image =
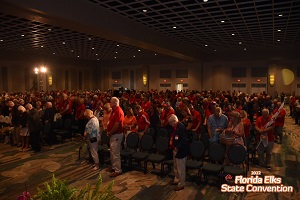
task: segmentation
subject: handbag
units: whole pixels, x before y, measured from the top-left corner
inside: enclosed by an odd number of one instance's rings
[[[98,142],[97,141],[97,139],[98,138],[94,137],[89,139],[90,143]]]

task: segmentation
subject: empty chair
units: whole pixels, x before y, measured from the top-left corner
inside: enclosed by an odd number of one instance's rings
[[[190,153],[193,160],[187,160],[186,163],[186,169],[197,169],[198,171],[198,175],[200,181],[201,179],[201,168],[203,164],[203,160],[202,162],[201,160],[204,154],[205,150],[204,144],[200,141],[193,141],[190,145]]]
[[[164,128],[160,128],[157,134],[157,137],[167,137],[168,139],[168,135],[169,135],[167,130]]]
[[[135,133],[129,133],[126,140],[127,144],[127,148],[121,150],[120,154],[123,159],[128,159],[129,161],[129,168],[131,171],[132,167],[132,155],[135,153],[139,143],[139,138],[137,134]]]
[[[212,143],[211,143],[208,150],[208,154],[210,162],[211,163],[204,163],[202,167],[202,172],[206,180],[207,180],[207,175],[213,175],[218,176],[223,169],[223,164],[222,166],[225,156],[225,148],[223,144],[220,144],[216,142]],[[221,179],[218,180],[221,181]]]
[[[155,168],[155,163],[160,163],[161,165],[161,169],[160,173],[162,177],[164,170],[164,164],[166,151],[168,150],[168,142],[169,144],[168,138],[164,137],[158,137],[155,144],[156,149],[157,153],[155,154],[150,154],[147,159],[145,165],[146,165],[145,167],[147,170],[147,163],[150,162],[153,164],[153,168]]]
[[[153,140],[152,136],[148,135],[143,135],[140,142],[140,152],[136,152],[132,154],[132,159],[138,162],[140,162],[144,161],[144,172],[146,175],[147,171],[147,168],[146,161],[149,155],[150,155],[149,151],[152,149],[153,145]]]
[[[70,137],[71,137],[71,126],[72,122],[71,119],[66,119],[64,123],[63,124],[63,128],[61,129],[55,129],[54,131],[55,135],[60,137],[61,138],[61,142],[63,143],[65,138]],[[58,118],[56,122],[60,120]]]
[[[243,146],[239,144],[234,144],[230,146],[227,151],[227,155],[229,162],[234,166],[224,166],[224,171],[223,169],[224,174],[229,174],[233,176],[242,175],[246,176],[247,172],[247,161],[246,163],[247,156],[247,152],[244,146]],[[241,164],[242,166],[242,167],[240,166]]]

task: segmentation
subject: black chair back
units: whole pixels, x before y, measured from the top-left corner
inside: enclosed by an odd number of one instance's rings
[[[216,142],[212,143],[211,143],[208,150],[208,154],[211,161],[218,162],[222,162],[224,159],[225,158],[225,154],[226,150],[224,145],[222,144],[220,144]]]
[[[129,133],[126,140],[127,146],[127,148],[134,149],[136,149],[138,145],[139,141],[139,137],[138,136],[136,133]]]
[[[203,157],[205,150],[204,144],[200,141],[193,141],[190,145],[190,152],[192,157],[196,159],[199,159]]]
[[[158,137],[156,141],[156,145],[155,145],[157,150],[159,154],[165,154],[168,149],[168,146],[169,142],[168,138],[164,137],[160,137],[162,136]]]
[[[231,145],[228,149],[227,154],[229,161],[235,165],[237,165],[241,164],[245,161],[247,156],[247,152],[244,146],[243,146],[239,144],[235,144]]]
[[[149,151],[153,146],[153,140],[152,136],[148,135],[143,135],[140,142],[140,147],[142,151]]]
[[[157,137],[161,137],[159,136],[164,137],[168,137],[168,132],[165,128],[161,128],[161,130],[160,128],[157,134]]]
[[[200,139],[203,143],[205,147],[206,150],[209,146],[210,144],[210,138],[208,133],[203,133],[202,135],[201,133],[201,138]]]

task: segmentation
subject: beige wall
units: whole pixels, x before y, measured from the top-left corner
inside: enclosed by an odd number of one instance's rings
[[[272,61],[230,62],[226,62],[187,63],[175,64],[147,65],[124,65],[111,67],[87,65],[71,64],[62,64],[59,62],[48,62],[46,66],[48,70],[47,75],[52,75],[53,79],[53,86],[43,84],[45,89],[49,91],[59,89],[57,90],[65,89],[65,72],[68,71],[69,75],[69,83],[68,81],[69,90],[78,90],[79,86],[79,72],[81,71],[83,76],[82,83],[82,89],[94,90],[97,89],[106,90],[112,87],[115,82],[111,76],[112,71],[120,71],[122,75],[122,79],[117,82],[124,87],[130,88],[130,71],[134,71],[134,89],[139,90],[159,89],[160,83],[165,83],[163,79],[159,77],[160,69],[170,69],[172,73],[172,78],[166,79],[166,83],[170,83],[172,90],[176,89],[176,83],[188,83],[188,89],[195,90],[207,89],[220,90],[232,90],[232,83],[246,83],[246,92],[251,93],[251,83],[258,83],[256,78],[251,78],[251,67],[268,67],[270,74],[275,74],[275,85],[271,88],[268,83],[268,78],[263,77],[259,78],[261,83],[265,83],[268,85],[267,89],[269,94],[274,95],[275,92],[279,93],[283,92],[288,93],[294,92],[300,96],[300,89],[296,88],[300,80],[300,77],[296,77],[297,66],[289,61]],[[32,86],[34,74],[34,67],[42,64],[31,61],[6,61],[0,60],[0,68],[7,67],[8,79],[8,89],[10,92],[15,91],[22,91],[29,90]],[[281,72],[285,68],[292,70],[295,74],[295,80],[289,85],[284,85]],[[235,78],[231,77],[231,67],[243,67],[247,68],[247,77]],[[175,78],[176,74],[176,69],[188,69],[189,78]],[[147,84],[143,85],[143,75],[147,76]],[[3,85],[0,81],[0,90],[3,90]],[[2,79],[2,70],[0,70],[0,76]],[[46,75],[43,80],[46,81]],[[240,82],[236,81],[240,78]]]

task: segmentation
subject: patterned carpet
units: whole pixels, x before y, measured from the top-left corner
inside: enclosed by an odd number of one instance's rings
[[[63,144],[58,144],[51,148],[46,146],[38,153],[33,153],[29,151],[22,152],[19,148],[0,143],[0,200],[16,199],[25,189],[25,183],[29,192],[33,195],[37,193],[37,187],[43,188],[43,182],[50,182],[53,172],[57,178],[69,180],[72,186],[83,187],[88,183],[95,184],[99,173],[102,175],[104,186],[112,180],[116,181],[113,187],[114,194],[120,199],[145,200],[168,199],[206,199],[211,200],[228,199],[249,199],[247,200],[265,199],[269,200],[274,199],[300,199],[299,185],[300,175],[300,126],[294,125],[291,118],[287,116],[284,134],[284,141],[282,145],[275,144],[273,151],[272,164],[272,170],[268,170],[251,165],[249,170],[260,170],[263,175],[274,175],[282,178],[284,185],[289,185],[294,187],[294,193],[222,193],[219,187],[212,182],[197,184],[193,181],[195,172],[190,172],[191,176],[187,178],[185,189],[178,192],[173,192],[173,187],[168,184],[172,177],[168,176],[162,178],[153,173],[143,174],[142,170],[136,171],[128,171],[125,169],[123,174],[115,178],[109,178],[109,173],[103,170],[106,166],[102,165],[100,171],[93,171],[90,165],[84,160],[78,161],[78,150],[81,143],[77,141],[67,141]],[[152,166],[148,165],[151,172]]]

